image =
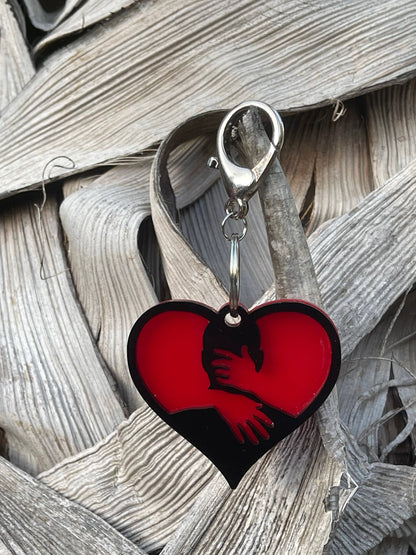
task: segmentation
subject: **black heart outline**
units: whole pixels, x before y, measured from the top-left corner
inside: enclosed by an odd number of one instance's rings
[[[181,311],[195,313],[212,322],[225,317],[229,310],[228,305],[223,306],[218,312],[204,304],[186,300],[165,301],[149,309],[136,321],[129,335],[127,350],[129,369],[133,382],[143,398],[156,414],[173,429],[204,454],[223,474],[231,488],[235,489],[247,470],[270,449],[306,421],[325,401],[334,387],[338,377],[341,360],[341,351],[339,337],[335,326],[327,314],[313,304],[294,299],[286,299],[266,303],[250,311],[240,304],[239,311],[241,316],[255,322],[265,315],[278,312],[299,312],[312,317],[325,329],[332,347],[332,361],[327,379],[317,396],[299,416],[293,417],[264,405],[262,411],[278,424],[270,433],[270,439],[261,441],[258,445],[237,443],[229,428],[214,409],[190,409],[174,414],[168,414],[155,399],[154,395],[148,388],[142,378],[136,362],[136,345],[142,329],[156,315],[169,311]]]

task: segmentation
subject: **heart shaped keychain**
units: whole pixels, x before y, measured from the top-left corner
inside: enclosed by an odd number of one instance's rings
[[[225,238],[231,242],[230,273],[230,301],[218,312],[203,304],[190,301],[167,301],[152,308],[142,315],[132,328],[128,343],[128,359],[131,376],[142,397],[161,418],[208,457],[224,475],[231,487],[235,488],[248,469],[266,452],[310,417],[326,399],[334,386],[338,375],[340,362],[340,344],[335,326],[324,312],[312,304],[298,300],[282,300],[264,304],[251,311],[239,304],[240,256],[239,245],[247,230],[246,218],[249,200],[256,191],[282,143],[283,127],[279,116],[270,106],[254,101],[240,105],[229,113],[220,126],[217,143],[219,167],[230,198],[226,205],[226,215],[222,223]],[[224,133],[235,115],[254,105],[269,116],[273,130],[270,150],[253,170],[234,165],[228,158],[224,146]],[[230,218],[243,223],[243,233],[227,235],[225,227]]]

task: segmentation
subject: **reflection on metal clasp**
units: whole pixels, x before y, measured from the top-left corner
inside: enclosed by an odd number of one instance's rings
[[[245,205],[257,190],[265,176],[270,165],[281,148],[283,143],[284,135],[284,129],[282,121],[277,111],[267,104],[259,101],[248,101],[238,105],[225,116],[218,130],[217,139],[218,165],[223,182],[230,199],[240,199]],[[237,116],[253,107],[255,107],[266,114],[270,121],[271,125],[271,141],[269,149],[262,159],[252,169],[239,166],[230,160],[225,148],[226,134],[230,132],[230,127],[238,120]]]

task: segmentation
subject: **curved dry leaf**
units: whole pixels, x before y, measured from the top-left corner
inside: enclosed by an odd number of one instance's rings
[[[224,205],[226,198],[223,184],[219,181],[193,204],[179,212],[180,228],[183,232],[183,236],[220,281],[226,291],[229,291],[229,270],[230,244],[225,239],[222,232],[221,223],[224,217]],[[267,238],[258,197],[250,201],[250,212],[247,218],[249,232],[240,246],[241,254],[241,272],[240,301],[247,306],[251,306],[270,286],[273,281],[273,272],[267,244]],[[162,251],[166,241],[161,238],[162,246]],[[182,249],[189,248],[184,242]]]
[[[372,176],[368,150],[365,122],[362,116],[358,101],[351,101],[345,104],[346,114],[335,122],[330,118],[330,111],[322,112],[316,147],[316,160],[314,178],[314,187],[313,206],[308,226],[308,234],[313,231],[324,222],[342,215],[350,211],[373,190]]]
[[[110,170],[64,200],[60,208],[62,223],[68,239],[68,254],[74,281],[80,301],[101,353],[112,372],[124,400],[131,411],[140,406],[140,397],[131,379],[126,360],[126,346],[129,333],[134,323],[143,312],[159,301],[138,250],[138,234],[143,223],[150,215],[150,204],[148,188],[148,180],[152,159],[144,157],[141,162],[134,165],[118,166]]]
[[[406,539],[402,539],[387,537],[375,548],[374,548],[368,552],[368,555],[408,555],[409,551],[409,541]]]
[[[416,230],[413,225],[416,196],[415,178],[416,162],[413,162],[392,178],[382,187],[369,194],[355,209],[333,221],[311,236],[309,243],[324,305],[334,321],[339,331],[342,343],[344,357],[351,353],[362,337],[373,329],[383,315],[399,296],[408,290],[415,280],[415,258]],[[266,302],[275,298],[271,288],[258,302]],[[327,290],[328,284],[335,279],[340,279],[340,288]],[[354,334],[359,331],[359,338]]]
[[[299,213],[303,212],[305,217],[308,217],[311,209],[310,204],[313,199],[310,199],[308,193],[313,184],[313,179],[316,156],[316,145],[320,124],[321,110],[310,110],[284,119],[285,133],[285,137],[280,156],[280,160],[282,168],[290,185],[293,196]]]
[[[416,292],[412,291],[408,296],[403,310],[399,315],[391,332],[388,343],[386,347],[386,355],[391,357],[392,362],[391,369],[394,379],[398,382],[397,391],[398,398],[405,409],[404,428],[400,432],[384,450],[381,456],[385,457],[405,439],[410,436],[413,446],[416,444],[416,407],[413,402],[416,397],[416,320],[415,316],[416,300]]]
[[[359,553],[365,553],[370,549],[380,544],[384,538],[400,527],[404,522],[415,514],[414,499],[414,488],[416,477],[416,469],[409,467],[374,463],[345,508],[337,524],[332,538],[326,548],[327,555],[355,555]]]
[[[206,109],[232,106],[238,98],[263,98],[282,111],[292,111],[323,104],[395,81],[416,71],[416,64],[413,54],[413,41],[416,6],[406,0],[385,0],[363,4],[357,0],[341,4],[332,0],[318,6],[291,0],[283,6],[276,0],[264,4],[232,0],[222,5],[220,15],[214,10],[207,10],[204,0],[176,3],[144,2],[110,19],[104,27],[98,26],[46,60],[26,89],[4,114],[0,140],[0,195],[4,197],[41,183],[43,167],[53,155],[65,155],[73,159],[79,172],[112,158],[135,153],[155,143],[183,119]],[[304,78],[311,75],[311,63],[314,67],[313,79]],[[401,23],[400,34],[396,31],[398,19]],[[379,40],[381,28],[384,40]]]
[[[64,555],[71,553],[85,553],[99,555],[107,555],[118,553],[133,555],[144,555],[143,551],[92,512],[61,496],[55,491],[0,458],[0,554],[49,553]]]
[[[392,536],[402,539],[407,539],[410,543],[414,543],[414,539],[416,536],[416,518],[412,518],[404,522],[402,526],[393,532]]]
[[[175,203],[178,210],[185,208],[199,199],[218,179],[218,173],[207,167],[208,159],[216,152],[215,136],[212,132],[211,134],[202,135],[178,145],[171,153],[167,162],[171,183],[175,196]]]
[[[0,426],[5,431],[8,447],[8,456],[13,463],[31,473],[36,473],[52,466],[64,458],[90,446],[109,434],[124,417],[123,411],[112,380],[97,351],[83,314],[75,296],[60,238],[56,200],[50,196],[39,213],[39,206],[26,199],[3,207],[0,228],[1,273],[0,277],[2,294],[0,298],[1,353]]]
[[[416,112],[415,108],[416,96],[416,80],[414,79],[403,85],[386,88],[366,96],[367,114],[366,118],[368,131],[370,154],[375,185],[380,187],[388,179],[401,170],[416,157],[416,145],[414,140],[416,127]]]
[[[384,412],[387,399],[392,361],[389,356],[384,355],[383,348],[390,326],[392,316],[386,315],[370,334],[364,337],[347,359],[343,363],[341,375],[338,381],[340,415],[357,439],[361,438],[360,445],[370,457],[376,457],[379,450],[379,440],[377,430],[373,434],[364,433],[367,428],[380,420]]]
[[[193,504],[196,497],[218,472],[212,464],[197,450],[172,430],[146,406],[139,409],[113,433],[93,448],[64,462],[39,476],[40,480],[94,512],[147,552],[154,552],[165,545]]]
[[[0,50],[0,112],[14,99],[35,74],[35,70],[26,44],[14,12],[8,2],[0,2],[0,29],[1,33]]]
[[[40,0],[22,0],[27,12],[31,24],[38,29],[45,31],[49,31],[55,27],[78,5],[83,1],[81,0],[66,0],[63,4],[59,2],[57,9],[54,10],[46,9]],[[49,5],[53,7],[53,3]]]
[[[71,3],[67,2],[64,11],[60,13],[59,17],[56,21],[51,31],[37,43],[34,51],[36,55],[41,54],[45,48],[53,47],[56,42],[65,38],[83,31],[89,27],[112,16],[118,12],[139,1],[137,0],[89,0],[85,1],[79,0],[73,0]],[[70,12],[73,8],[81,4],[72,14]]]
[[[323,500],[321,493],[338,480],[337,466],[330,462],[321,442],[314,419],[310,419],[300,428],[280,443],[279,456],[276,448],[259,461],[243,479],[237,490],[232,491],[217,480],[212,482],[192,507],[178,531],[162,551],[163,555],[182,553],[204,554],[209,552],[222,553],[304,553],[306,544],[310,553],[320,553],[329,533],[330,515],[319,510]]]

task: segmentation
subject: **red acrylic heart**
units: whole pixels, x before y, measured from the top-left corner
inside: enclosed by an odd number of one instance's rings
[[[148,311],[137,321],[130,334],[128,352],[130,372],[137,387],[148,404],[171,426],[197,447],[217,465],[232,487],[236,486],[249,467],[270,448],[306,420],[325,400],[335,383],[339,371],[340,351],[338,336],[334,326],[325,313],[309,303],[285,300],[265,304],[250,312],[240,306],[241,324],[231,328],[224,319],[229,310],[227,305],[217,313],[205,305],[187,301],[172,301],[158,305]]]

